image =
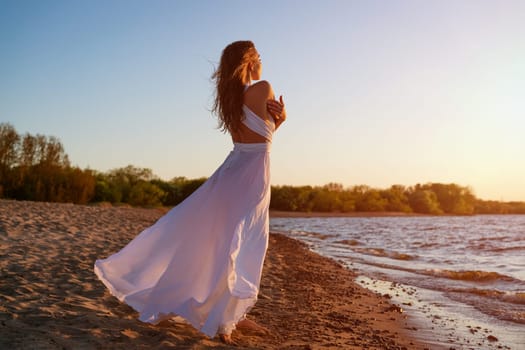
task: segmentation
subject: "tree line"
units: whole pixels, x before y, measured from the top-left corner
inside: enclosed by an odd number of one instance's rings
[[[61,143],[56,137],[37,134],[33,135],[29,134],[19,135],[10,124],[0,123],[0,198],[7,198],[39,201],[85,203],[89,202],[93,198],[95,181],[91,170],[85,170],[71,166],[67,155]]]
[[[103,202],[151,207],[160,206],[174,206],[181,202],[206,181],[206,178],[190,179],[183,177],[176,177],[168,181],[160,180],[150,169],[136,167],[131,165],[103,172],[71,166],[62,144],[56,137],[30,134],[19,135],[11,124],[0,123],[0,198],[55,202],[70,202],[80,204]],[[387,189],[378,189],[363,185],[345,188],[342,184],[330,183],[323,186],[272,186],[271,201],[270,208],[276,210],[310,212],[401,212],[408,213],[469,215],[474,214],[525,214],[525,202],[509,202],[487,201],[476,198],[470,188],[454,184],[430,183],[411,186],[394,185]]]
[[[324,186],[272,186],[271,208],[277,210],[307,212],[339,212],[343,213],[358,212],[392,212],[415,213],[437,215],[446,214],[461,215],[484,214],[525,214],[525,202],[509,202],[487,201],[476,198],[470,188],[454,184],[430,183],[411,186],[393,185],[387,189],[376,189],[365,185],[361,185],[345,188],[341,184],[331,183]]]

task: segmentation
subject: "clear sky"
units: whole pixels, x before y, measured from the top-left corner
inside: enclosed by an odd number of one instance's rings
[[[263,61],[263,78],[271,82],[276,93],[284,96],[289,118],[275,136],[272,151],[272,184],[321,185],[335,181],[347,186],[363,184],[378,188],[432,182],[454,183],[471,187],[479,198],[501,200],[525,200],[525,0],[438,0],[244,1],[24,0],[0,1],[0,122],[9,122],[21,133],[55,135],[61,140],[73,165],[104,171],[130,164],[152,169],[160,178],[209,176],[220,165],[232,147],[230,138],[216,130],[216,118],[210,113],[213,91],[210,77],[224,47],[231,41],[249,39],[255,42]]]

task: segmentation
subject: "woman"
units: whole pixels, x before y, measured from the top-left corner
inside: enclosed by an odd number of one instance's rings
[[[197,329],[211,337],[218,333],[224,342],[231,343],[231,331],[237,326],[264,329],[244,317],[256,302],[264,259],[268,243],[270,187],[269,178],[269,151],[273,133],[286,118],[283,100],[275,101],[271,85],[264,80],[251,85],[251,81],[261,79],[262,66],[258,52],[251,41],[237,41],[227,46],[223,51],[219,67],[213,75],[216,85],[216,95],[213,111],[218,115],[220,129],[230,132],[235,147],[224,162],[204,184],[185,200],[141,233],[120,251],[106,259],[95,261],[95,272],[112,294],[138,311],[140,320],[154,324],[174,316],[181,316]]]

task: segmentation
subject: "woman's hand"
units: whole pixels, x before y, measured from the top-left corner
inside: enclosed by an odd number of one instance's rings
[[[271,99],[267,101],[267,109],[270,114],[274,120],[275,124],[276,124],[276,128],[283,122],[286,120],[286,111],[282,95],[279,97],[279,101]]]

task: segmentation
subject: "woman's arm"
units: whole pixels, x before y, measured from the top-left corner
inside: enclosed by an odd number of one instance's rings
[[[267,102],[267,109],[270,114],[274,120],[276,128],[277,129],[286,119],[286,111],[282,95],[281,95],[278,101],[274,99],[269,99]]]

